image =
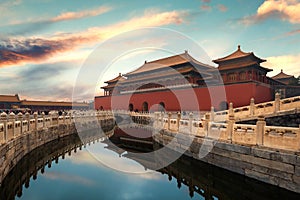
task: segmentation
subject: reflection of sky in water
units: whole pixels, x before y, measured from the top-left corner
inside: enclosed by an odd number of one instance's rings
[[[128,172],[144,173],[146,172],[143,166],[138,163],[135,161],[121,156],[123,155],[127,153],[128,152],[119,152],[122,153],[120,158],[119,154],[115,152],[105,148],[108,145],[101,143],[96,143],[96,144],[89,146],[87,146],[87,149],[96,160],[108,167],[119,171]],[[111,144],[114,149],[119,150],[123,150],[113,144]]]
[[[30,200],[76,199],[190,199],[188,187],[182,185],[181,189],[177,189],[177,181],[173,177],[172,181],[168,181],[168,176],[155,171],[150,173],[134,174],[120,172],[104,166],[92,156],[90,154],[87,150],[83,149],[84,150],[73,153],[71,157],[66,157],[65,160],[60,159],[58,164],[53,163],[51,168],[45,168],[45,173],[41,174],[39,171],[38,177],[35,181],[31,179],[29,188],[27,190],[23,185],[23,194],[21,198],[17,198],[15,199]],[[118,154],[109,150],[106,150],[102,152],[102,155],[113,158],[109,162],[115,162],[114,165],[126,165],[126,167],[138,168],[140,169],[144,167],[135,162],[123,157],[121,163]],[[89,147],[89,148],[93,146],[100,151],[101,146],[98,143]],[[201,199],[201,197],[195,193],[195,196],[191,199]]]

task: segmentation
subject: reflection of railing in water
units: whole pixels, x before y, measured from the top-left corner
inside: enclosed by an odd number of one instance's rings
[[[22,188],[23,184],[27,189],[29,186],[29,181],[32,176],[34,181],[37,177],[39,169],[42,174],[45,172],[45,167],[51,168],[52,162],[58,163],[59,158],[64,159],[66,154],[70,156],[73,150],[75,153],[83,147],[92,143],[99,142],[112,136],[113,132],[113,128],[111,131],[107,131],[104,136],[95,130],[88,133],[80,137],[76,134],[72,134],[58,139],[45,144],[37,148],[26,155],[21,159],[18,163],[10,172],[3,181],[0,190],[0,199],[10,200],[14,200],[15,196],[22,197]]]

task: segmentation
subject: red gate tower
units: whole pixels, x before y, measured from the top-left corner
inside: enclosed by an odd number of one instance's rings
[[[143,65],[136,69],[123,75],[119,74],[116,78],[105,82],[107,85],[103,87],[104,91],[104,96],[95,96],[95,109],[105,109],[103,110],[117,109],[141,111],[147,111],[151,108],[158,109],[163,108],[169,111],[191,111],[196,110],[207,111],[213,106],[218,110],[227,109],[229,102],[233,103],[234,107],[249,105],[251,97],[255,99],[255,103],[270,101],[274,99],[274,86],[284,84],[265,75],[272,70],[261,66],[266,60],[257,57],[253,52],[247,53],[242,51],[239,45],[238,49],[230,55],[214,60],[218,67],[211,66],[203,63],[195,59],[186,51],[184,53],[156,60],[149,62],[145,61]],[[226,98],[215,101],[211,101],[211,92],[217,93],[220,91],[225,91]],[[186,99],[183,105],[180,99]]]

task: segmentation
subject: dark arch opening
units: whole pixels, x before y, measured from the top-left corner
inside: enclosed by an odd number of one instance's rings
[[[103,106],[101,106],[100,105],[99,110],[103,111],[101,110],[104,110]]]
[[[222,101],[219,105],[219,110],[227,110],[228,108],[228,103],[226,101]]]
[[[162,111],[161,112],[165,111],[165,103],[164,102],[160,102],[159,104],[158,111]]]
[[[149,103],[145,102],[142,104],[142,111],[144,112],[148,112],[148,104]]]
[[[132,103],[130,103],[128,109],[130,110],[128,111],[133,111],[134,109],[134,107]]]

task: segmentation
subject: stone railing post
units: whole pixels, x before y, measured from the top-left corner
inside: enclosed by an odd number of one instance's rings
[[[231,102],[229,105],[229,110],[233,110],[230,112],[229,113],[227,124],[228,124],[227,127],[227,131],[228,141],[229,139],[232,143],[232,137],[234,125],[235,122],[233,109],[233,105]]]
[[[1,118],[1,122],[3,123],[4,127],[3,126],[4,130],[4,132],[3,139],[5,143],[7,140],[7,114],[4,112],[2,112],[0,116]]]
[[[254,116],[255,114],[255,102],[254,98],[251,98],[250,102],[250,106],[249,113],[250,111],[250,116]]]
[[[189,113],[189,134],[192,134],[192,127],[193,123],[192,125],[193,117],[193,113],[191,113],[193,112]]]
[[[171,115],[172,115],[170,111],[168,114],[168,130],[170,130],[170,125]]]
[[[258,116],[258,120],[256,124],[256,144],[259,146],[263,146],[264,144],[264,131],[266,124],[264,116]]]
[[[12,134],[14,138],[15,136],[15,115],[12,111],[9,115],[9,121],[12,122],[12,133],[14,134]]]
[[[179,133],[180,122],[181,118],[181,114],[179,111],[177,114],[177,129]]]
[[[23,133],[23,115],[20,111],[17,116],[17,117],[20,122],[20,135],[24,134]]]
[[[30,115],[27,111],[25,114],[25,118],[27,121],[27,130],[30,131]]]
[[[159,127],[162,128],[163,128],[163,117],[164,115],[161,111],[159,114],[160,121],[161,120],[159,124]]]
[[[276,112],[280,111],[280,103],[281,95],[278,93],[275,94],[274,109],[274,113],[278,113]]]
[[[210,115],[210,121],[214,121],[215,112],[214,111],[214,107],[212,105]]]
[[[38,126],[38,114],[39,113],[35,112],[34,111],[33,116],[35,120],[35,130],[37,130]]]
[[[42,114],[41,113],[43,120],[43,128],[46,128],[45,115],[45,113],[43,111]]]
[[[234,114],[233,108],[233,104],[234,103],[230,102],[228,112],[228,119],[230,115]]]
[[[205,136],[208,136],[208,132],[210,120],[210,115],[211,117],[210,113],[206,113],[205,116],[205,118],[203,126],[205,134]]]
[[[63,117],[63,124],[65,124],[66,113],[63,111],[62,115]]]

